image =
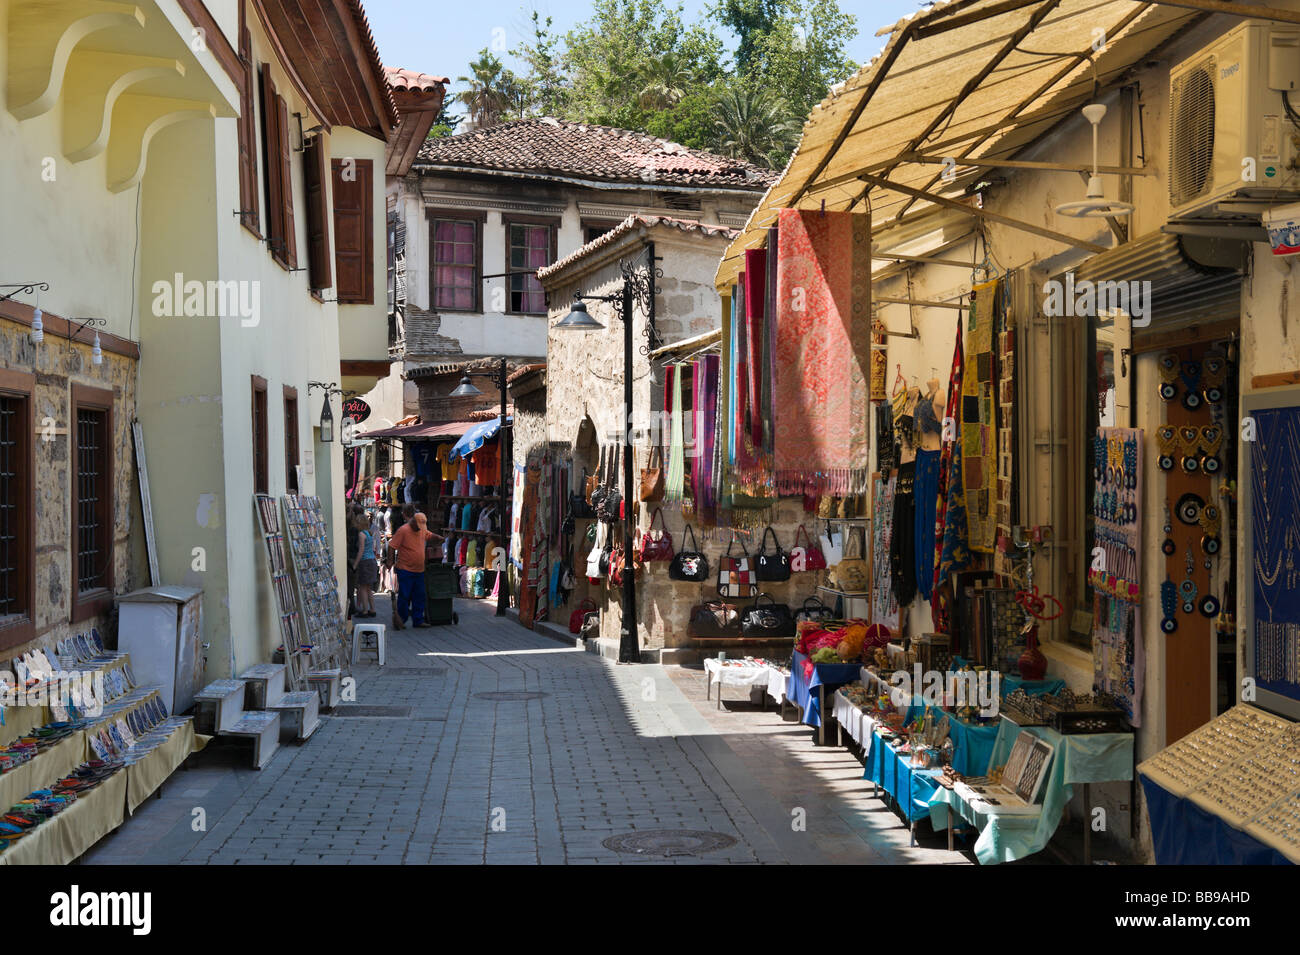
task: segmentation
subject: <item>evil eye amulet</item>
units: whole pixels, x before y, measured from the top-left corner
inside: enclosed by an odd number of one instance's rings
[[[1161,548],[1163,553],[1167,556],[1172,556],[1176,551],[1176,545],[1172,538],[1166,538],[1162,543]]]
[[[1207,535],[1201,538],[1200,546],[1204,553],[1212,556],[1216,554],[1220,551],[1220,538]]]
[[[1207,474],[1213,474],[1218,473],[1221,467],[1221,462],[1217,457],[1206,455],[1201,462],[1201,469]]]
[[[1174,458],[1170,455],[1159,455],[1157,462],[1158,466],[1161,471],[1169,471],[1173,469],[1174,465]]]
[[[1205,596],[1201,601],[1198,609],[1202,616],[1208,618],[1213,618],[1220,612],[1220,606],[1219,602],[1215,596],[1211,594]]]
[[[1177,388],[1175,384],[1171,383],[1162,383],[1159,388],[1159,394],[1161,398],[1166,401],[1172,401],[1177,395]]]
[[[1198,392],[1189,391],[1184,394],[1181,404],[1188,410],[1196,411],[1204,404],[1201,396]]]
[[[1200,462],[1195,456],[1184,456],[1181,461],[1181,465],[1183,470],[1188,473],[1198,473],[1200,466]]]
[[[1166,634],[1173,634],[1178,628],[1178,621],[1173,617],[1162,618],[1161,625],[1162,632]]]

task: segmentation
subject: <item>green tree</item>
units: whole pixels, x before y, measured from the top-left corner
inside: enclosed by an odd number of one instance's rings
[[[470,76],[458,76],[458,82],[466,84],[466,89],[456,94],[456,100],[466,107],[472,120],[480,126],[489,126],[498,122],[502,114],[513,105],[512,100],[517,91],[512,87],[513,76],[504,67],[501,61],[484,48],[480,51],[479,58],[469,64]]]
[[[518,78],[523,87],[526,100],[524,115],[537,116],[564,116],[568,96],[568,80],[562,67],[561,38],[552,32],[552,18],[548,15],[544,21],[535,9],[531,15],[532,39],[509,51],[527,67],[527,72]]]
[[[724,155],[772,168],[779,168],[784,165],[797,142],[800,130],[800,120],[792,113],[788,102],[763,90],[756,89],[742,82],[728,85],[716,107],[714,149]]]
[[[683,57],[672,49],[659,56],[651,58],[642,65],[640,81],[643,85],[638,97],[638,102],[643,109],[653,111],[670,109],[684,98],[689,88],[695,81],[695,76]]]
[[[855,16],[841,12],[835,0],[780,0],[783,9],[769,30],[754,37],[752,58],[741,76],[757,88],[779,90],[794,112],[805,118],[825,97],[831,85],[846,80],[858,67],[845,53],[845,47],[858,33]]]
[[[757,40],[771,32],[781,15],[785,5],[783,0],[721,0],[708,10],[708,15],[735,33],[739,41],[735,56],[737,71],[742,74],[748,72],[754,59]]]
[[[464,119],[462,115],[450,113],[448,100],[444,97],[439,113],[429,131],[428,138],[456,136],[456,129]]]

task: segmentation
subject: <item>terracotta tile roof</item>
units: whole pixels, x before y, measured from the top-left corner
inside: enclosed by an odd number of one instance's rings
[[[434,92],[440,87],[445,87],[450,81],[449,77],[432,75],[398,68],[385,67],[384,72],[387,83],[391,90],[402,92]]]
[[[723,226],[706,224],[699,221],[662,216],[632,214],[613,228],[597,237],[556,262],[538,269],[536,274],[540,282],[557,273],[583,258],[617,241],[624,236],[640,228],[669,227],[685,232],[709,236],[716,236],[730,241],[739,234],[739,230]]]
[[[778,178],[776,172],[749,163],[690,148],[639,132],[545,118],[509,121],[456,136],[428,139],[423,145],[413,167],[435,172],[439,167],[483,169],[536,177],[561,177],[600,181],[637,183],[646,186],[689,186],[762,192]]]

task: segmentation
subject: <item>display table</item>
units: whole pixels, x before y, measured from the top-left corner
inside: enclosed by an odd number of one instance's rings
[[[773,666],[769,668],[768,674],[767,693],[782,709],[787,699],[790,674],[781,668]]]
[[[1161,865],[1292,865],[1285,855],[1247,833],[1232,827],[1222,818],[1209,812],[1185,798],[1174,795],[1144,775],[1138,774],[1146,799],[1156,864]]]
[[[177,727],[166,741],[153,750],[125,768],[127,813],[131,814],[193,753],[202,749],[212,737],[195,733],[193,719],[187,719],[185,723]]]
[[[125,818],[127,775],[125,771],[118,771],[88,792],[80,795],[73,805],[23,836],[0,854],[0,865],[66,865],[77,859],[102,838],[122,824]]]
[[[844,664],[813,664],[811,676],[806,676],[804,665],[809,658],[795,650],[791,663],[787,694],[790,701],[801,710],[803,723],[818,728],[818,740],[820,744],[825,744],[825,728],[821,714],[826,711],[826,693],[860,678],[862,668],[858,663]]]
[[[985,865],[1018,859],[1040,851],[1050,840],[1073,793],[1073,784],[1085,785],[1085,801],[1090,783],[1129,780],[1133,778],[1133,733],[1075,734],[1063,735],[1047,727],[1026,727],[1022,730],[1046,740],[1056,748],[1041,799],[1042,813],[1032,817],[980,813],[968,806],[958,793],[940,788],[931,801],[931,820],[936,830],[947,827],[950,810],[981,829],[975,848],[977,859]],[[988,766],[997,766],[1005,763],[1021,727],[1003,716]],[[1090,818],[1084,818],[1085,862],[1090,861]]]
[[[851,702],[841,689],[837,689],[834,695],[832,705],[832,715],[842,734],[846,735],[861,747],[866,755],[871,748],[875,718],[869,713]]]
[[[870,780],[875,788],[882,789],[892,797],[902,811],[914,834],[916,821],[930,817],[931,799],[941,788],[935,780],[942,772],[938,769],[926,769],[913,766],[911,754],[900,754],[895,747],[876,738],[867,755],[863,778]]]
[[[717,708],[722,709],[722,687],[727,686],[734,686],[750,688],[757,686],[767,691],[770,667],[766,664],[761,664],[750,661],[721,661],[716,658],[708,658],[703,661],[706,674],[706,699],[710,699],[713,686],[718,686],[717,701]]]

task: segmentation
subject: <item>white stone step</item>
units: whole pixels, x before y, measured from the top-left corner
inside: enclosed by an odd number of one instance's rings
[[[288,693],[267,708],[281,714],[284,728],[293,728],[297,741],[305,742],[320,725],[319,712],[320,697],[315,690]]]
[[[275,702],[282,698],[285,692],[285,664],[263,663],[251,666],[239,678],[248,682],[246,701],[247,709],[260,710],[270,709]]]
[[[341,668],[310,670],[306,676],[307,683],[317,691],[320,697],[320,709],[331,710],[341,701],[341,687],[342,673]]]
[[[279,746],[280,722],[280,713],[272,711],[245,713],[242,718],[230,726],[220,731],[219,735],[251,738],[254,743],[253,759],[255,768],[259,770],[265,766]]]
[[[214,681],[195,694],[194,705],[197,731],[208,735],[217,734],[237,722],[243,714],[245,684],[243,680],[229,679]]]

